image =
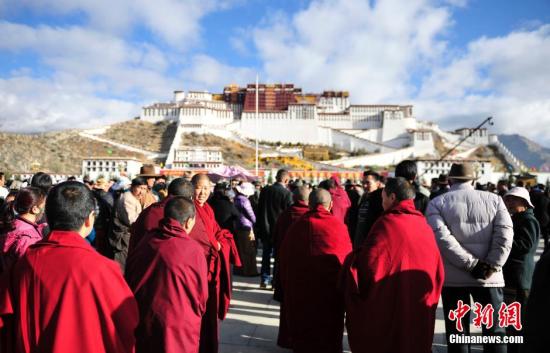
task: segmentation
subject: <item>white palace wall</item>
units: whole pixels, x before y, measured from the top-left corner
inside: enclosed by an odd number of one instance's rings
[[[327,144],[326,141],[322,141],[319,136],[317,123],[316,119],[297,119],[289,118],[286,112],[275,112],[271,113],[263,113],[261,118],[258,118],[258,123],[257,136],[260,141],[274,142],[313,144]],[[256,139],[256,127],[255,114],[245,112],[241,116],[239,133],[243,136],[252,139]]]

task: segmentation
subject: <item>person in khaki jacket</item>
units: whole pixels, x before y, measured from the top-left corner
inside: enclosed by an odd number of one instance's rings
[[[444,263],[445,277],[442,295],[448,349],[448,353],[459,352],[469,352],[468,344],[450,344],[450,335],[459,334],[469,335],[470,312],[473,312],[475,307],[470,303],[470,297],[485,307],[489,304],[494,308],[492,328],[482,325],[483,335],[505,335],[505,329],[499,326],[498,313],[503,300],[504,279],[502,269],[510,253],[513,239],[513,227],[511,218],[501,197],[495,194],[474,189],[473,182],[476,178],[473,165],[469,163],[452,164],[449,176],[451,187],[448,192],[432,200],[428,206],[426,213],[427,220],[434,232]],[[464,333],[457,330],[457,322],[450,320],[449,313],[457,308],[459,300],[472,308],[461,320]],[[506,353],[506,345],[486,344],[483,352]]]
[[[161,177],[161,175],[156,173],[154,165],[146,164],[148,165],[143,165],[140,169],[140,174],[137,176],[145,179],[147,183],[147,192],[143,193],[140,199],[141,204],[143,209],[145,209],[155,203],[159,201],[159,197],[154,193],[153,189],[152,189],[155,183],[156,179]]]

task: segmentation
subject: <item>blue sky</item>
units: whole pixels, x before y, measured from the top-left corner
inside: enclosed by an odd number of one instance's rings
[[[550,94],[547,85],[550,80],[550,0],[503,1],[489,0],[313,0],[218,0],[117,0],[0,0],[0,130],[30,132],[65,128],[98,126],[138,116],[142,104],[169,100],[174,89],[220,91],[226,83],[246,84],[253,81],[257,72],[265,82],[292,82],[308,91],[317,92],[327,89],[349,89],[353,103],[381,103],[414,104],[416,118],[438,122],[446,129],[475,125],[490,114],[497,120],[492,132],[519,133],[550,146]]]

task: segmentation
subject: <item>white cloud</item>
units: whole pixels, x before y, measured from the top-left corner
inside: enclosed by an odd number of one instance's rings
[[[413,88],[407,78],[414,71],[422,69],[440,56],[447,43],[437,38],[451,23],[449,10],[425,0],[400,1],[396,0],[378,1],[371,5],[370,1],[356,0],[318,0],[312,2],[306,9],[289,17],[280,13],[273,17],[268,25],[257,29],[254,38],[255,44],[264,63],[264,68],[270,80],[283,81],[294,81],[308,89],[344,89],[352,91],[352,100],[375,102],[387,101],[398,102],[411,95]]]
[[[129,43],[108,34],[78,27],[67,28],[44,26],[33,27],[0,21],[0,37],[5,38],[0,43],[0,51],[16,53],[32,52],[38,55],[42,69],[47,68],[47,75],[37,75],[29,68],[20,68],[11,71],[11,75],[2,79],[0,87],[0,125],[3,130],[33,131],[69,127],[84,126],[88,123],[106,123],[114,120],[127,119],[139,114],[138,102],[166,99],[170,91],[180,83],[177,77],[171,77],[167,71],[171,59],[156,47],[146,43]],[[9,122],[18,121],[24,116],[25,124],[13,124]]]
[[[547,87],[550,80],[550,71],[546,69],[550,55],[550,25],[544,25],[534,30],[513,32],[505,36],[493,38],[481,38],[470,43],[466,52],[448,65],[436,68],[432,72],[424,81],[417,99],[417,113],[427,120],[438,119],[444,121],[448,126],[473,125],[489,115],[495,116],[495,131],[506,133],[519,133],[550,145],[550,95]]]
[[[33,27],[0,21],[0,37],[5,38],[0,44],[0,50],[5,50],[13,52],[30,51],[39,54],[41,61],[54,71],[54,76],[73,77],[77,81],[88,80],[105,82],[109,91],[114,94],[126,94],[131,91],[155,97],[165,91],[165,85],[174,83],[164,76],[170,60],[157,48],[150,44],[132,44],[110,35],[78,27],[61,28],[45,26]]]
[[[191,65],[184,71],[183,75],[185,79],[186,86],[192,89],[203,88],[218,92],[227,84],[234,83],[241,84],[255,81],[256,72],[253,69],[245,67],[234,67],[224,64],[209,56],[205,55],[197,55],[192,58]]]
[[[201,31],[200,24],[201,18],[213,11],[228,8],[239,1],[193,0],[115,0],[6,0],[7,3],[5,7],[15,11],[22,8],[40,13],[46,13],[58,15],[83,14],[87,21],[86,26],[104,32],[122,34],[132,31],[135,27],[140,26],[148,29],[154,34],[171,45],[183,49],[199,43]]]
[[[61,83],[53,83],[49,80],[34,79],[27,77],[13,77],[8,79],[0,79],[0,130],[14,132],[30,132],[47,131],[53,129],[63,129],[86,128],[103,125],[117,121],[126,120],[134,115],[138,107],[134,104],[125,101],[107,98],[103,99],[94,96],[92,87],[86,86],[76,90]]]

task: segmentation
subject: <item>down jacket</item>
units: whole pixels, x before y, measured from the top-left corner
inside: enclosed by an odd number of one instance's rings
[[[510,216],[501,197],[490,192],[474,190],[470,182],[460,184],[456,184],[451,187],[450,191],[432,200],[428,206],[426,217],[433,230],[444,261],[445,273],[444,286],[455,287],[504,287],[502,268],[510,253],[513,240],[513,224]],[[480,259],[496,267],[497,271],[486,280],[477,280],[469,273]]]

